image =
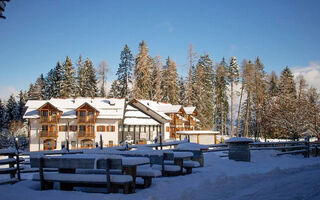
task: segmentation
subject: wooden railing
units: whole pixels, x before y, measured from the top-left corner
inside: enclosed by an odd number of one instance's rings
[[[94,116],[79,116],[78,121],[78,123],[95,123],[95,119]]]
[[[40,131],[40,137],[57,138],[58,136],[58,131]]]
[[[58,121],[58,117],[56,116],[41,116],[40,119],[40,123],[57,123]]]
[[[78,137],[81,138],[94,138],[95,136],[95,131],[93,130],[91,131],[78,131]]]

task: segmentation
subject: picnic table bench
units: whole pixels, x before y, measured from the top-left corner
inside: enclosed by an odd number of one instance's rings
[[[81,155],[48,156],[31,158],[31,167],[39,167],[39,174],[34,174],[33,180],[41,181],[41,189],[52,189],[54,182],[60,182],[60,189],[65,190],[72,190],[74,186],[97,187],[107,187],[107,192],[118,192],[119,187],[123,188],[123,193],[127,194],[135,192],[135,171],[137,164],[133,160],[127,159],[120,156],[104,155],[105,156],[97,155],[91,155],[91,156],[81,154]],[[105,174],[89,173],[76,173],[76,170],[81,170],[79,169],[88,170],[93,169],[98,170],[104,169]],[[46,172],[48,173],[43,172],[43,168],[59,168],[59,173]],[[109,173],[113,170],[118,170],[122,172],[119,174],[115,174]],[[148,161],[140,159],[140,163],[148,163]]]

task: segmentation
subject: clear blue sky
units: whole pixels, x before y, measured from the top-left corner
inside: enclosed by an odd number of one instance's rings
[[[107,1],[103,0],[12,0],[8,4],[4,14],[7,20],[0,20],[0,45],[1,49],[0,58],[0,93],[11,87],[16,90],[25,89],[42,73],[46,74],[55,65],[58,60],[63,61],[67,55],[75,62],[80,54],[93,60],[96,67],[103,60],[107,61],[112,70],[108,75],[108,81],[113,80],[120,60],[120,52],[127,43],[135,56],[138,51],[138,45],[141,40],[146,40],[152,56],[160,55],[164,60],[168,55],[177,62],[179,74],[187,72],[186,65],[188,44],[192,42],[198,54],[209,53],[216,63],[223,57],[237,56],[239,64],[243,58],[252,59],[259,55],[268,72],[274,71],[279,72],[287,65],[291,67],[298,66],[306,66],[311,62],[320,62],[320,1],[302,1],[284,0],[248,1],[244,0],[228,1],[209,1],[141,0],[132,1],[128,0]]]

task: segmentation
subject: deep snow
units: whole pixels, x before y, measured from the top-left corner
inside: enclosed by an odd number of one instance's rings
[[[30,180],[26,180],[12,185],[0,185],[0,200],[15,200],[26,199],[24,200],[62,199],[66,200],[71,199],[83,200],[104,199],[148,199],[152,200],[161,199],[181,199],[185,200],[212,199],[218,200],[223,199],[240,199],[248,200],[252,199],[271,200],[301,199],[312,200],[320,200],[320,157],[305,158],[300,155],[289,155],[277,156],[275,151],[270,150],[268,151],[251,151],[252,162],[238,162],[229,160],[225,157],[219,157],[224,153],[205,153],[205,167],[194,169],[194,172],[190,175],[160,178],[153,179],[153,183],[151,187],[147,189],[137,189],[135,194],[123,195],[125,194],[114,194],[92,193],[77,191],[59,191],[57,185],[55,190],[39,191],[40,186],[39,182],[34,182]],[[30,178],[33,174],[24,174],[22,178]]]

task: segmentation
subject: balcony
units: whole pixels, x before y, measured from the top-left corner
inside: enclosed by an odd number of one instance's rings
[[[58,136],[58,131],[50,131],[44,130],[46,131],[40,131],[40,137],[45,138],[57,138]]]
[[[95,138],[95,131],[78,131],[78,138]]]
[[[78,121],[78,123],[95,123],[95,121],[94,116],[79,116]]]
[[[58,117],[56,116],[41,116],[40,119],[40,123],[58,123]]]

